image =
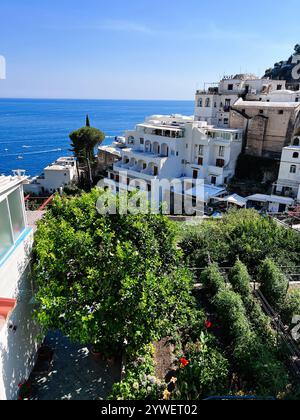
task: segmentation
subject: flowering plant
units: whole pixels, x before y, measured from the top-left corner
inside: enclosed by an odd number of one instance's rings
[[[187,367],[190,363],[188,359],[187,361],[187,359],[183,357],[179,359],[180,364],[180,368],[183,369]]]

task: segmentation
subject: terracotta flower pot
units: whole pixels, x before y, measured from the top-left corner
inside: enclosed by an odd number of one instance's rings
[[[101,361],[105,358],[104,357],[103,353],[99,352],[99,351],[92,348],[91,351],[91,353],[93,357],[96,361]]]

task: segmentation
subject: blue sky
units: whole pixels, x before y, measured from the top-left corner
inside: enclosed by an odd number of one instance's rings
[[[0,97],[91,98],[124,99],[192,99],[196,88],[202,87],[204,83],[217,81],[222,75],[243,72],[252,72],[262,76],[265,69],[281,59],[288,58],[296,43],[300,43],[299,26],[299,0],[289,0],[285,3],[271,0],[244,2],[236,0],[219,1],[203,0],[86,0],[53,0],[49,1],[33,0],[0,0],[0,55],[5,56],[7,64],[7,80],[0,82]]]

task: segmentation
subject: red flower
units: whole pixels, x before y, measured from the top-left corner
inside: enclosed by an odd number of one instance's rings
[[[208,320],[205,321],[205,326],[207,329],[211,329],[212,327],[212,323]]]
[[[179,359],[181,366],[181,368],[184,368],[188,366],[190,362],[186,359],[184,358],[180,358],[180,361]]]

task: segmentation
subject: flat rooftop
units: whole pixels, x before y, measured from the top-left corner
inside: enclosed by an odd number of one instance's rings
[[[277,108],[281,109],[286,108],[292,108],[296,109],[296,108],[300,107],[300,102],[277,102],[257,101],[244,101],[240,99],[232,106],[233,110],[235,108],[261,108],[259,109],[268,108]]]
[[[22,177],[23,178],[17,177],[0,175],[0,194],[2,194],[16,186],[21,185],[26,179]]]

